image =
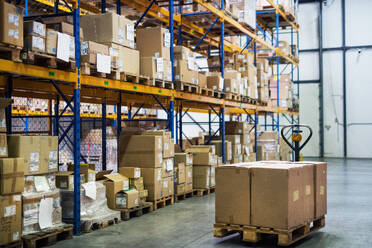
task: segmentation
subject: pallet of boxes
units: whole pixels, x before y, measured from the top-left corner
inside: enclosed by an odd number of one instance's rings
[[[109,12],[102,14],[93,14],[81,16],[80,24],[84,32],[84,40],[81,44],[81,68],[82,74],[105,77],[112,79],[125,81],[135,83],[139,83],[143,81],[148,81],[148,79],[140,76],[139,67],[140,69],[140,55],[139,51],[135,49],[135,39],[134,22],[116,13]]]
[[[175,193],[175,200],[177,201],[182,200],[186,200],[185,199],[193,196],[193,155],[190,153],[185,153],[175,153],[175,187],[174,185]]]
[[[56,185],[56,173],[58,169],[58,137],[54,136],[32,136],[10,135],[1,134],[1,145],[2,157],[9,157],[1,159],[1,193],[3,213],[4,213],[2,223],[9,223],[1,226],[4,228],[0,237],[1,244],[22,239],[24,247],[35,247],[41,244],[51,245],[60,240],[68,239],[72,238],[72,225],[62,223],[62,209],[60,203],[60,192]]]
[[[152,202],[154,210],[174,203],[174,149],[174,143],[169,131],[160,130],[158,131],[141,131],[131,134],[128,132],[123,132],[120,137],[119,142],[119,171],[124,170],[122,167],[136,167],[140,169],[143,180],[144,187],[147,191],[147,201]]]
[[[255,137],[254,134],[254,125],[247,122],[229,121],[231,122],[225,122],[225,140],[231,142],[232,154],[232,158],[231,162],[232,164],[236,163],[256,161],[256,154],[254,150]]]
[[[215,153],[215,147],[206,145],[200,145],[196,146],[191,146],[185,150],[186,152],[192,154],[193,160],[193,166],[192,170],[193,178],[192,182],[194,193],[194,195],[200,196],[207,195],[214,192],[215,184],[215,168],[217,164],[217,156]]]
[[[255,243],[269,235],[275,235],[279,246],[287,246],[315,232],[325,226],[325,216],[327,212],[327,164],[323,162],[298,162],[265,161],[261,162],[245,163],[223,166],[216,168],[216,192],[214,237],[225,237],[237,232],[242,233],[242,240]]]
[[[258,161],[267,160],[280,160],[280,146],[278,143],[279,138],[278,137],[278,132],[274,131],[261,131],[257,133],[257,159]]]

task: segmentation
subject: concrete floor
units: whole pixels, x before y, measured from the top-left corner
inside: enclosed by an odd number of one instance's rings
[[[221,239],[213,237],[214,211],[214,194],[203,197],[194,197],[144,216],[97,231],[57,243],[54,247],[144,247],[224,247],[275,247],[275,239],[269,240],[255,244],[242,243],[237,235]],[[351,160],[333,159],[328,161],[328,213],[326,217],[326,227],[303,240],[296,243],[292,247],[372,247],[372,160]]]

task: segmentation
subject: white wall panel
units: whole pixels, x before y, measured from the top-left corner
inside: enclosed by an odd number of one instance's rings
[[[341,0],[327,0],[328,4],[326,5],[323,4],[323,46],[324,48],[331,47],[338,47],[342,46],[342,29],[341,22],[342,24],[341,17],[342,19],[341,8]]]
[[[372,34],[371,30],[372,16],[371,12],[372,8],[372,0],[345,0],[346,18],[346,45],[350,46],[359,45],[372,45]]]
[[[319,80],[319,58],[318,53],[314,52],[308,52],[304,53],[300,53],[300,62],[299,66],[300,74],[300,80]]]
[[[317,4],[300,4],[299,7],[298,20],[300,27],[300,35],[299,40],[300,38],[300,49],[304,49],[317,48],[318,46],[318,21],[319,5]]]

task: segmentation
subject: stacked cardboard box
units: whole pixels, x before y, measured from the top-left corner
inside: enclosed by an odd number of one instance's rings
[[[91,63],[95,60],[97,61],[97,69],[100,68],[102,72],[109,73],[111,72],[111,68],[123,73],[137,76],[141,73],[139,72],[140,64],[140,58],[139,51],[135,49],[135,39],[134,22],[121,15],[115,13],[109,12],[104,14],[88,15],[81,16],[81,26],[84,30],[85,40],[89,43],[83,43],[82,46],[81,53],[87,57],[87,62],[82,57],[82,61]],[[101,46],[99,50],[95,49],[99,46],[94,43],[104,44],[107,49]]]
[[[256,68],[254,64],[254,57],[252,54],[248,53],[246,54],[234,54],[234,69],[240,72],[241,74],[241,78],[243,78],[244,79],[241,86],[241,90],[240,90],[242,95],[247,96],[254,99],[257,99],[257,81]]]
[[[249,26],[254,30],[256,26],[256,0],[230,0],[230,4],[232,8],[236,8],[237,16],[238,22],[245,24]]]
[[[24,39],[23,30],[23,16],[19,8],[6,2],[7,1],[0,1],[0,11],[1,13],[0,18],[1,28],[0,37],[0,41],[2,44],[11,45],[19,47],[24,47],[23,37]]]
[[[284,11],[287,15],[291,14],[297,21],[297,9],[296,4],[294,0],[279,0],[278,3],[284,10]],[[257,11],[258,10],[262,10],[265,8],[269,7],[273,8],[271,4],[266,0],[258,0],[256,4]],[[277,2],[275,1],[274,3],[276,4]]]
[[[172,80],[172,71],[170,57],[170,34],[168,29],[161,27],[150,27],[146,28],[137,30],[136,34],[137,48],[139,49],[141,58],[140,59],[140,71],[141,75],[147,76],[151,79],[156,79],[170,81]]]
[[[327,213],[327,207],[326,186],[327,182],[326,163],[306,162],[297,163],[268,161],[269,162],[261,162],[223,166],[216,168],[216,223],[220,223],[253,226],[289,230],[295,227],[312,221],[323,216]]]
[[[277,106],[278,99],[279,101],[279,107],[281,107],[288,108],[292,106],[292,96],[293,98],[292,89],[292,82],[289,74],[283,74],[279,76],[279,85],[278,84],[278,80],[277,76],[273,76],[271,77],[269,82],[270,90],[270,105],[273,106]],[[277,91],[279,86],[279,94],[279,96]]]
[[[129,188],[134,189],[136,189],[138,193],[138,203],[136,204],[144,204],[148,195],[148,191],[144,188],[144,181],[142,176],[141,175],[141,169],[137,167],[122,167],[120,168],[119,169],[119,173],[129,179]],[[131,193],[134,198],[134,194],[135,192],[133,191],[129,193]]]
[[[265,103],[267,104],[269,100],[269,78],[271,74],[271,68],[269,65],[268,59],[260,58],[261,59],[257,59],[257,83],[258,99],[259,99],[261,103]]]
[[[23,25],[24,29],[24,48],[30,51],[38,52],[43,53],[45,52],[46,27],[47,26],[43,23],[36,21],[31,20],[33,21],[25,21]]]
[[[195,61],[196,57],[196,54],[189,49],[185,47],[181,46],[175,46],[174,49],[174,58],[175,76],[175,80],[180,81],[184,83],[194,84],[197,85],[199,84],[198,80],[199,78],[198,67]]]
[[[229,122],[225,122],[225,132],[226,134],[225,139],[230,141],[232,145],[232,163],[236,163],[254,161],[256,160],[256,154],[254,151],[254,132],[252,132],[254,125],[244,122],[231,121]]]
[[[217,156],[215,153],[215,146],[204,146],[200,145],[198,146],[192,146],[186,149],[186,153],[191,153],[193,157],[193,172],[192,170],[193,178],[193,189],[207,189],[215,186],[215,175],[214,171],[217,164]]]
[[[220,72],[210,72],[207,76],[207,88],[217,91],[222,91],[224,87],[224,80],[222,77]]]
[[[257,157],[258,161],[265,160],[280,160],[279,150],[279,146],[278,141],[279,141],[278,134],[277,132],[271,131],[262,131],[257,133]]]
[[[192,191],[193,189],[193,155],[190,153],[176,153],[175,156],[175,163],[176,169],[175,178],[175,190],[176,194],[188,193]]]

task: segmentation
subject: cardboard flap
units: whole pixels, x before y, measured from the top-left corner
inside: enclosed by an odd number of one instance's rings
[[[113,181],[114,182],[118,182],[126,180],[128,180],[127,177],[124,176],[118,173],[113,173],[115,174],[107,174],[103,176],[105,177],[109,180]]]
[[[4,108],[11,104],[12,103],[12,99],[10,98],[0,98],[0,108]]]
[[[105,175],[109,174],[114,170],[104,170],[106,171],[101,171],[96,173],[96,181],[103,180],[101,179],[106,179],[105,176]]]

